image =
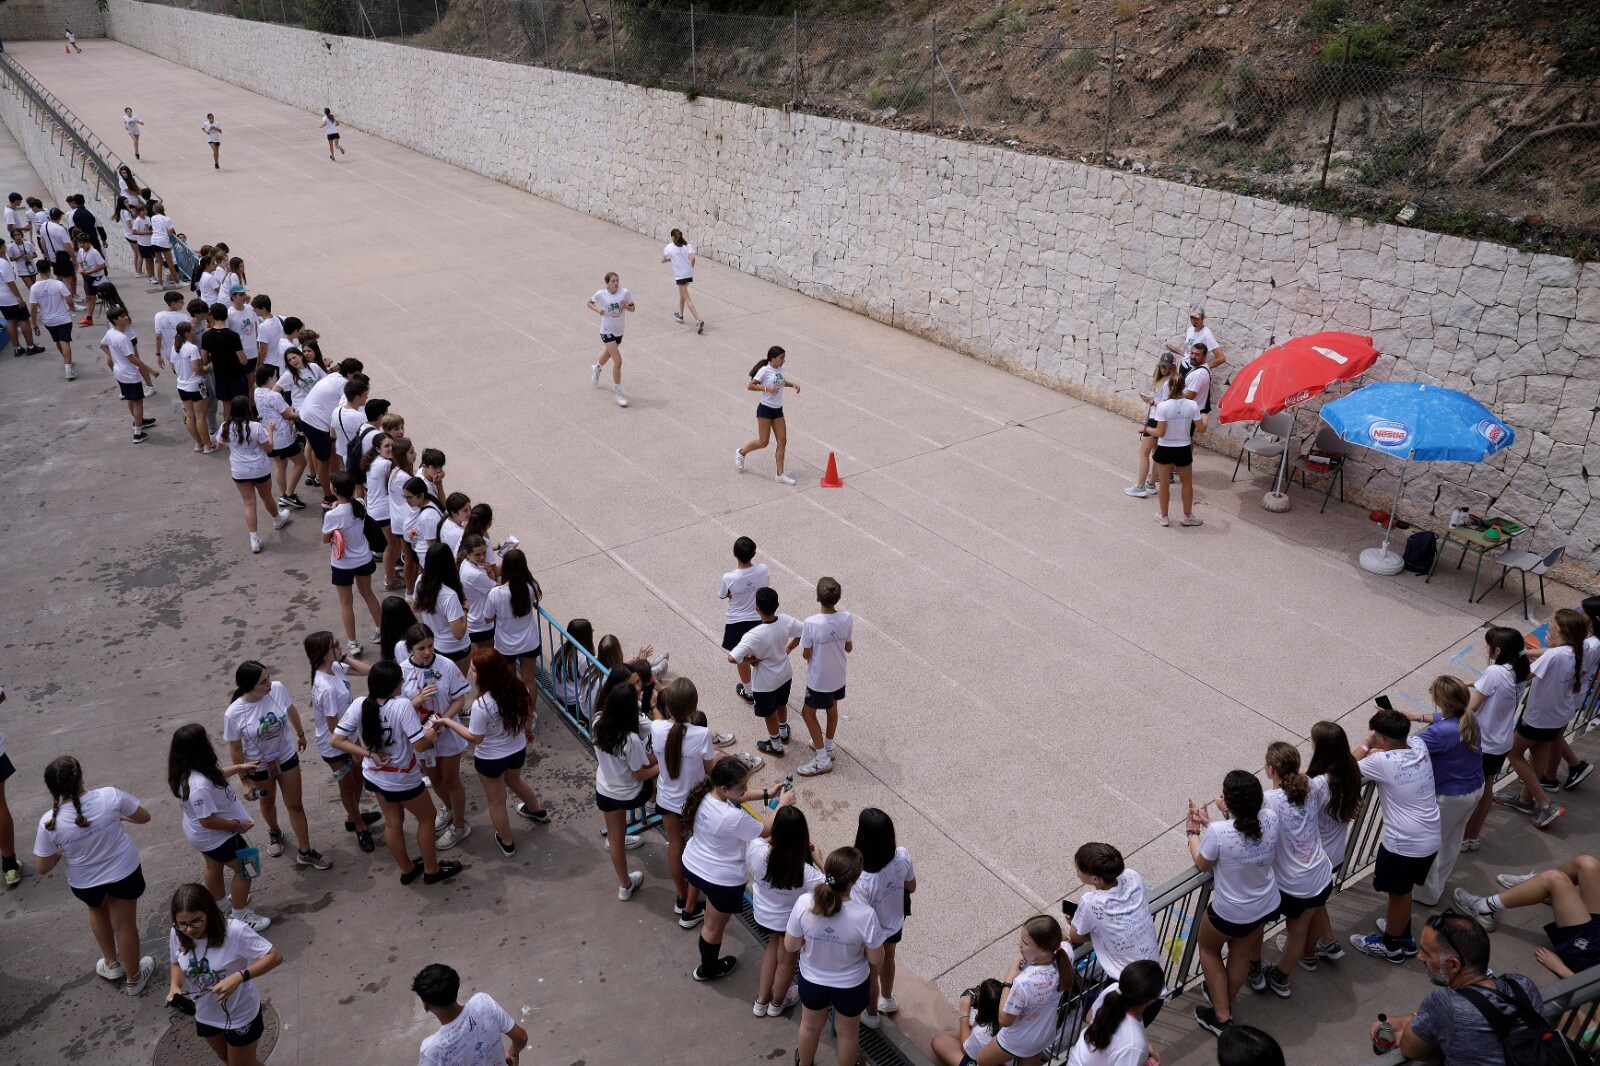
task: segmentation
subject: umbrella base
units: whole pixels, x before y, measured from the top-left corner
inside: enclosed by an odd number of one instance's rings
[[[1264,495],[1260,505],[1269,512],[1282,513],[1290,510],[1290,499],[1287,494],[1279,492],[1271,492]]]
[[[1373,573],[1383,575],[1394,575],[1404,569],[1404,561],[1401,556],[1381,547],[1362,550],[1359,560],[1361,568]]]

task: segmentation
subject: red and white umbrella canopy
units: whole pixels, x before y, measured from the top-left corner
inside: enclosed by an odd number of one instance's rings
[[[1221,422],[1259,421],[1266,417],[1295,407],[1322,393],[1335,382],[1349,380],[1371,368],[1378,356],[1371,338],[1349,333],[1330,331],[1293,339],[1273,347],[1240,369],[1234,376],[1219,405]]]

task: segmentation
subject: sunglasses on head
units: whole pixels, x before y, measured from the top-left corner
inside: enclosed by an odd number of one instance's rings
[[[1459,955],[1461,951],[1445,923],[1445,919],[1452,918],[1467,917],[1453,908],[1448,908],[1424,920],[1424,927],[1433,929],[1445,942],[1453,954]]]

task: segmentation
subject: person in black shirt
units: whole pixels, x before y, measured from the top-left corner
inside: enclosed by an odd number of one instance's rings
[[[104,254],[100,228],[96,216],[86,208],[85,199],[81,194],[74,194],[67,197],[66,201],[72,209],[70,219],[71,227],[79,233],[88,236],[94,248]]]
[[[247,357],[241,337],[236,331],[226,327],[227,307],[219,303],[210,307],[211,325],[201,337],[200,346],[209,356],[216,381],[217,397],[222,409],[221,417],[224,422],[229,419],[233,400],[248,396],[250,389],[249,381],[255,365],[255,359]]]

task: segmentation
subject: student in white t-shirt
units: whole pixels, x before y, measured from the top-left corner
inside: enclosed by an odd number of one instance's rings
[[[694,245],[688,242],[680,229],[674,228],[670,234],[670,243],[664,247],[661,262],[671,264],[678,293],[678,308],[673,317],[680,323],[685,322],[684,312],[686,308],[697,326],[696,333],[703,333],[705,323],[699,316],[689,292],[698,255]]]
[[[335,148],[341,155],[346,153],[342,145],[340,126],[330,109],[325,107],[321,121],[326,137],[330,160],[336,161]]]
[[[1155,466],[1159,508],[1157,522],[1164,526],[1170,525],[1170,483],[1174,470],[1179,478],[1183,515],[1179,525],[1196,527],[1204,522],[1193,514],[1193,434],[1205,430],[1207,421],[1198,404],[1185,394],[1186,379],[1180,369],[1169,380],[1169,398],[1155,405],[1153,413],[1154,427],[1140,430],[1142,436],[1155,439],[1156,445],[1151,457]]]
[[[1351,934],[1350,941],[1360,952],[1398,964],[1418,951],[1411,933],[1412,892],[1426,881],[1441,844],[1441,823],[1430,754],[1421,737],[1409,737],[1409,722],[1401,712],[1380,709],[1369,719],[1370,736],[1355,751],[1362,778],[1376,784],[1383,820],[1382,837],[1376,857],[1372,887],[1388,896],[1385,919],[1376,934]]]
[[[465,599],[454,554],[445,545],[437,544],[426,554],[421,574],[413,590],[413,603],[419,620],[433,632],[437,651],[459,664],[466,664],[473,646],[468,638]]]
[[[288,390],[290,404],[298,411],[303,407],[313,386],[327,374],[322,367],[308,359],[304,351],[298,346],[291,346],[283,350],[284,373],[281,378],[281,385]]]
[[[0,258],[0,313],[8,330],[14,331],[13,341],[16,355],[35,354],[43,349],[35,345],[32,318],[27,308],[23,288],[10,256],[8,247],[7,255]]]
[[[1474,851],[1480,848],[1480,837],[1489,812],[1494,804],[1494,784],[1506,762],[1513,743],[1517,714],[1532,675],[1525,639],[1522,633],[1510,627],[1490,626],[1485,633],[1487,666],[1471,688],[1468,705],[1478,723],[1486,786],[1464,829],[1462,851]]]
[[[369,665],[350,657],[331,631],[321,630],[307,635],[302,642],[312,673],[311,709],[317,751],[334,777],[345,814],[345,832],[355,833],[360,850],[370,853],[376,849],[369,827],[382,819],[378,812],[360,810],[361,778],[351,756],[335,747],[332,742],[334,729],[352,702],[349,676],[365,677],[370,671]]]
[[[839,717],[838,703],[845,697],[847,657],[853,650],[853,615],[836,609],[843,592],[840,583],[832,577],[824,577],[818,580],[817,593],[820,612],[806,619],[802,625],[800,648],[808,667],[806,691],[801,711],[813,748],[813,759],[796,771],[802,776],[814,776],[831,772],[834,758],[834,740]],[[818,723],[818,711],[824,714],[825,726]]]
[[[778,614],[779,600],[776,590],[766,586],[756,591],[755,600],[762,623],[747,632],[728,656],[730,662],[752,666],[752,689],[754,714],[763,721],[767,736],[756,745],[761,752],[781,757],[790,734],[787,718],[787,707],[792,685],[792,668],[788,656],[799,643],[803,628],[800,622],[790,616]]]
[[[204,726],[193,722],[175,730],[171,740],[168,761],[168,783],[183,812],[182,829],[186,840],[201,854],[205,862],[203,882],[225,912],[259,931],[271,925],[270,919],[251,910],[248,905],[252,881],[238,856],[249,844],[243,835],[255,826],[234,789],[228,783],[228,777],[239,776],[256,768],[256,763],[221,766]],[[233,869],[231,889],[224,890],[224,869]]]
[[[419,560],[407,546],[407,539],[418,510],[406,498],[405,486],[415,475],[417,464],[417,452],[413,442],[404,436],[391,439],[391,463],[387,484],[389,500],[389,532],[401,574],[401,585],[405,588],[412,588],[420,573]]]
[[[257,318],[256,338],[258,363],[269,363],[283,369],[282,344],[285,334],[284,321],[273,313],[271,297],[260,292],[250,300],[251,308]]]
[[[799,987],[794,981],[798,958],[785,947],[785,930],[798,898],[824,883],[822,855],[810,838],[807,820],[798,806],[781,806],[772,817],[769,836],[750,841],[745,850],[746,872],[750,880],[750,894],[754,921],[769,935],[762,959],[757,997],[752,1008],[756,1016],[777,1017],[799,1002]]]
[[[45,768],[44,779],[53,801],[50,811],[41,816],[34,844],[37,874],[43,877],[64,859],[70,891],[90,908],[90,925],[101,954],[95,971],[107,981],[124,981],[124,991],[131,996],[141,995],[154,973],[153,958],[141,955],[136,902],[146,889],[138,850],[120,823],[146,824],[151,816],[134,796],[113,787],[85,791],[81,766],[75,758],[62,755]]]
[[[1253,960],[1248,981],[1258,989],[1263,978],[1274,994],[1287,999],[1291,994],[1289,968],[1306,954],[1307,934],[1332,893],[1333,867],[1321,841],[1321,816],[1329,801],[1329,786],[1327,777],[1310,778],[1301,771],[1301,754],[1296,746],[1282,741],[1271,744],[1266,751],[1266,775],[1273,788],[1265,794],[1265,804],[1278,818],[1278,846],[1274,861],[1274,875],[1280,894],[1280,911],[1286,922],[1285,937],[1277,964],[1263,968],[1259,959]]]
[[[207,430],[205,413],[207,404],[206,374],[209,369],[209,359],[194,341],[194,328],[186,315],[183,321],[174,326],[172,363],[176,379],[176,386],[184,414],[184,426],[194,444],[194,452],[209,453],[216,450],[216,445],[212,444]]]
[[[775,482],[791,486],[796,484],[795,479],[785,474],[785,462],[787,433],[783,403],[783,389],[792,387],[798,395],[801,385],[785,373],[786,353],[782,347],[773,345],[763,359],[752,367],[746,389],[761,394],[756,411],[757,437],[736,450],[734,464],[736,471],[743,472],[746,467],[746,457],[751,452],[766,448],[770,440],[775,438]]]
[[[689,831],[682,857],[685,878],[704,896],[707,907],[698,943],[700,962],[691,975],[701,982],[723,978],[736,967],[737,957],[719,954],[728,921],[742,910],[746,880],[745,851],[751,841],[770,836],[770,816],[754,818],[740,803],[754,797],[749,788],[750,767],[735,756],[725,756],[716,761],[708,775],[689,791],[681,816]],[[784,787],[778,797],[778,807],[792,805],[796,797],[792,787]],[[762,814],[766,815],[768,795],[765,789],[760,793]]]
[[[531,694],[517,676],[509,661],[492,647],[480,647],[474,651],[472,667],[478,694],[470,709],[470,726],[446,715],[440,724],[475,746],[473,763],[485,794],[486,805],[496,834],[496,844],[502,855],[509,858],[515,853],[506,806],[508,790],[519,798],[518,813],[533,822],[546,825],[551,817],[522,773],[528,745],[532,743],[537,716]]]
[[[851,897],[862,870],[861,855],[854,848],[844,847],[830,853],[823,864],[824,882],[798,898],[790,914],[785,930],[785,950],[798,955],[799,999],[803,1009],[797,1051],[798,1062],[814,1064],[821,1034],[831,1008],[835,1019],[835,1038],[840,1066],[854,1066],[858,1054],[860,1017],[868,1003],[870,969],[881,962],[884,935],[870,906]]]
[[[737,567],[720,578],[717,597],[727,601],[722,648],[731,653],[746,633],[761,623],[760,613],[755,607],[755,596],[758,590],[770,585],[770,571],[766,563],[755,563],[756,543],[748,536],[739,536],[732,547]],[[736,666],[740,680],[735,693],[748,702],[753,702],[754,697],[750,690],[751,666],[740,661]]]
[[[153,316],[153,331],[156,336],[157,367],[165,366],[165,361],[170,360],[175,352],[175,328],[180,323],[191,322],[191,317],[185,309],[185,300],[181,291],[168,291],[163,297],[164,309]]]
[[[883,961],[873,967],[869,1000],[861,1022],[871,1028],[879,1027],[879,1013],[897,1013],[899,1005],[893,994],[896,971],[896,948],[901,939],[905,920],[910,911],[910,897],[916,888],[915,872],[908,850],[897,845],[893,820],[882,810],[869,807],[860,812],[854,845],[863,858],[863,873],[856,886],[853,897],[873,907],[880,927],[885,935]]]
[[[86,302],[85,314],[78,324],[86,326],[92,324],[100,286],[106,281],[107,275],[106,261],[100,251],[94,246],[93,240],[88,234],[80,234],[76,241],[75,257],[77,268],[83,279]],[[164,365],[159,347],[157,356],[158,366]]]
[[[1102,992],[1093,1005],[1083,1028],[1068,1057],[1067,1066],[1145,1066],[1151,1052],[1144,1019],[1151,1007],[1160,1005],[1165,975],[1160,964],[1150,960],[1140,960],[1126,967],[1116,983]]]
[[[1364,783],[1348,737],[1342,726],[1330,721],[1319,721],[1310,729],[1311,754],[1306,773],[1312,779],[1323,778],[1328,790],[1328,802],[1319,815],[1318,824],[1322,846],[1336,872],[1341,868],[1345,858],[1353,824],[1363,805]],[[1341,960],[1345,954],[1341,941],[1335,937],[1327,909],[1314,912],[1300,966],[1309,972],[1315,972],[1321,959]]]
[[[531,697],[536,698],[535,676],[541,653],[541,637],[538,611],[541,591],[520,548],[510,548],[501,559],[499,583],[490,592],[485,610],[485,618],[494,632],[493,645],[498,652],[513,661]],[[430,503],[427,513],[440,514]],[[436,540],[433,547],[441,546]]]
[[[106,365],[112,370],[122,397],[126,401],[131,421],[133,443],[142,443],[147,437],[146,430],[156,419],[144,417],[144,390],[151,382],[156,371],[143,362],[139,355],[135,341],[128,336],[129,314],[125,308],[118,306],[108,309],[108,327],[99,346],[106,356]]]
[[[1135,871],[1127,868],[1119,850],[1108,843],[1090,842],[1078,847],[1074,857],[1077,876],[1089,888],[1080,896],[1065,933],[1072,944],[1092,943],[1100,968],[1114,982],[1126,967],[1139,960],[1160,960],[1162,955],[1149,905],[1149,891],[1142,877]],[[1147,1026],[1155,1019],[1153,1012],[1144,1019]],[[1159,1011],[1159,1000],[1153,1011]]]
[[[304,442],[298,431],[299,415],[286,401],[278,387],[280,373],[276,366],[264,363],[257,366],[254,372],[254,387],[252,398],[258,416],[269,434],[268,455],[271,460],[274,480],[283,488],[277,493],[276,503],[280,509],[303,509],[307,506],[298,495],[297,490],[307,465]]]
[[[629,901],[645,877],[641,871],[628,872],[626,851],[643,843],[627,833],[627,814],[642,807],[651,800],[659,767],[656,758],[649,753],[641,733],[641,723],[637,692],[630,684],[613,686],[595,709],[591,725],[594,751],[597,759],[595,798],[605,822],[607,846],[618,883],[618,900]]]
[[[143,120],[136,115],[131,107],[124,107],[123,123],[126,132],[133,142],[136,160],[140,159],[140,138],[142,134]]]
[[[1062,992],[1076,993],[1079,983],[1070,952],[1064,950],[1062,932],[1058,922],[1048,915],[1035,915],[1023,924],[1018,941],[1019,957],[1011,963],[1003,983],[1008,986],[999,1015],[1000,1029],[994,1042],[981,1051],[977,1061],[982,1066],[1002,1066],[1015,1060],[1016,1066],[1038,1066],[1055,1037],[1057,1008]]]
[[[35,321],[42,325],[56,345],[63,361],[65,380],[76,380],[71,344],[73,327],[71,295],[66,285],[54,277],[53,264],[47,259],[41,258],[34,264],[38,279],[29,287],[28,298],[30,311]]]
[[[282,964],[283,956],[260,933],[241,920],[224,916],[203,884],[180,884],[171,897],[170,910],[168,1006],[177,995],[187,995],[194,1005],[195,1031],[225,1063],[249,1066],[260,1063],[255,1051],[265,1026],[258,980]]]
[[[445,964],[433,963],[424,967],[413,980],[412,991],[417,994],[424,1007],[440,1024],[440,1029],[422,1040],[419,1066],[516,1066],[528,1042],[528,1034],[493,998],[484,993],[476,993],[463,1005],[458,1004],[460,977],[455,970]],[[503,1041],[510,1038],[509,1052]]]
[[[489,597],[497,585],[499,570],[497,565],[490,561],[490,551],[486,538],[479,534],[469,533],[464,535],[457,557],[461,586],[466,600],[469,639],[475,644],[492,644],[494,636],[494,625],[488,614]]]
[[[656,805],[668,838],[668,866],[676,891],[674,909],[682,928],[692,928],[704,918],[705,908],[699,900],[699,891],[683,874],[682,854],[688,833],[683,817],[684,805],[691,790],[709,773],[717,759],[710,732],[704,725],[693,724],[698,712],[698,692],[692,681],[679,677],[661,687],[656,702],[657,719],[650,721],[650,749],[656,753],[660,769],[657,781]]]
[[[999,1028],[998,1016],[1005,987],[998,978],[987,978],[976,986],[964,991],[958,1001],[958,1029],[937,1034],[932,1041],[932,1051],[940,1066],[974,1066],[983,1050],[992,1043]]]
[[[220,169],[220,149],[222,128],[216,121],[214,113],[207,113],[205,121],[201,125],[201,131],[205,136],[213,157],[214,169]]]
[[[1147,409],[1144,429],[1152,429],[1156,427],[1155,407],[1170,397],[1170,382],[1175,370],[1175,357],[1170,354],[1162,354],[1152,376],[1149,393],[1138,393],[1140,399]],[[1146,434],[1141,430],[1139,434],[1140,444],[1136,482],[1123,490],[1126,495],[1137,498],[1142,498],[1158,494],[1159,487],[1156,482],[1152,458],[1157,439]]]
[[[150,233],[153,252],[153,267],[155,280],[159,283],[169,276],[174,285],[184,283],[174,262],[172,246],[175,227],[160,201],[150,203]]]
[[[356,480],[349,472],[341,470],[332,476],[326,490],[334,503],[324,515],[320,538],[329,548],[332,582],[338,598],[348,654],[355,656],[363,654],[363,646],[357,637],[354,608],[354,596],[359,593],[376,628],[381,624],[381,608],[373,591],[371,579],[378,566],[366,537],[365,525],[367,514],[364,504],[356,497]]]
[[[271,437],[264,425],[257,420],[253,405],[245,398],[232,403],[228,418],[219,427],[214,441],[228,450],[231,476],[244,506],[245,522],[249,535],[250,551],[258,554],[263,548],[257,528],[258,499],[272,518],[274,530],[280,530],[291,521],[293,516],[291,510],[278,508],[271,492],[272,461],[268,453]]]
[[[625,408],[629,404],[621,388],[622,358],[620,347],[623,337],[626,313],[635,311],[636,307],[629,291],[620,287],[619,276],[614,272],[608,272],[604,278],[604,287],[596,292],[587,302],[587,309],[600,316],[600,332],[604,351],[598,362],[591,366],[591,384],[598,385],[601,372],[607,362],[611,360],[615,399],[618,405]]]
[[[230,760],[235,764],[255,763],[255,770],[241,774],[241,781],[253,783],[264,821],[269,829],[267,853],[274,857],[284,854],[285,842],[278,823],[277,800],[280,790],[297,844],[296,865],[326,871],[332,864],[312,847],[303,801],[299,757],[308,744],[299,712],[284,684],[273,680],[267,668],[256,660],[246,660],[236,670],[232,701],[224,713],[223,738],[229,745]]]
[[[1591,671],[1585,669],[1585,643],[1591,634],[1587,618],[1578,611],[1565,607],[1554,612],[1549,629],[1550,647],[1531,657],[1531,678],[1522,717],[1517,725],[1509,760],[1522,788],[1495,796],[1501,805],[1531,816],[1536,828],[1547,828],[1566,811],[1541,782],[1542,777],[1553,782],[1566,729],[1581,708]]]
[[[410,700],[420,719],[425,723],[434,718],[458,718],[464,709],[471,689],[464,675],[454,662],[435,652],[432,633],[425,625],[417,623],[403,637],[404,654],[396,653],[405,681],[401,694]],[[466,793],[460,770],[461,759],[469,745],[468,740],[442,723],[434,747],[421,757],[441,809],[434,827],[442,831],[435,845],[441,851],[450,850],[471,834],[471,828],[466,822]]]
[[[1222,795],[1215,801],[1225,820],[1210,822],[1206,805],[1189,804],[1186,828],[1192,858],[1198,870],[1213,873],[1213,893],[1200,925],[1199,948],[1210,1003],[1195,1006],[1195,1019],[1204,1028],[1218,1035],[1230,1023],[1232,1002],[1246,983],[1252,959],[1259,958],[1264,924],[1277,910],[1280,899],[1273,868],[1278,844],[1278,817],[1264,805],[1264,792],[1258,779],[1248,771],[1234,770],[1225,775]],[[1229,948],[1224,962],[1223,947]]]

